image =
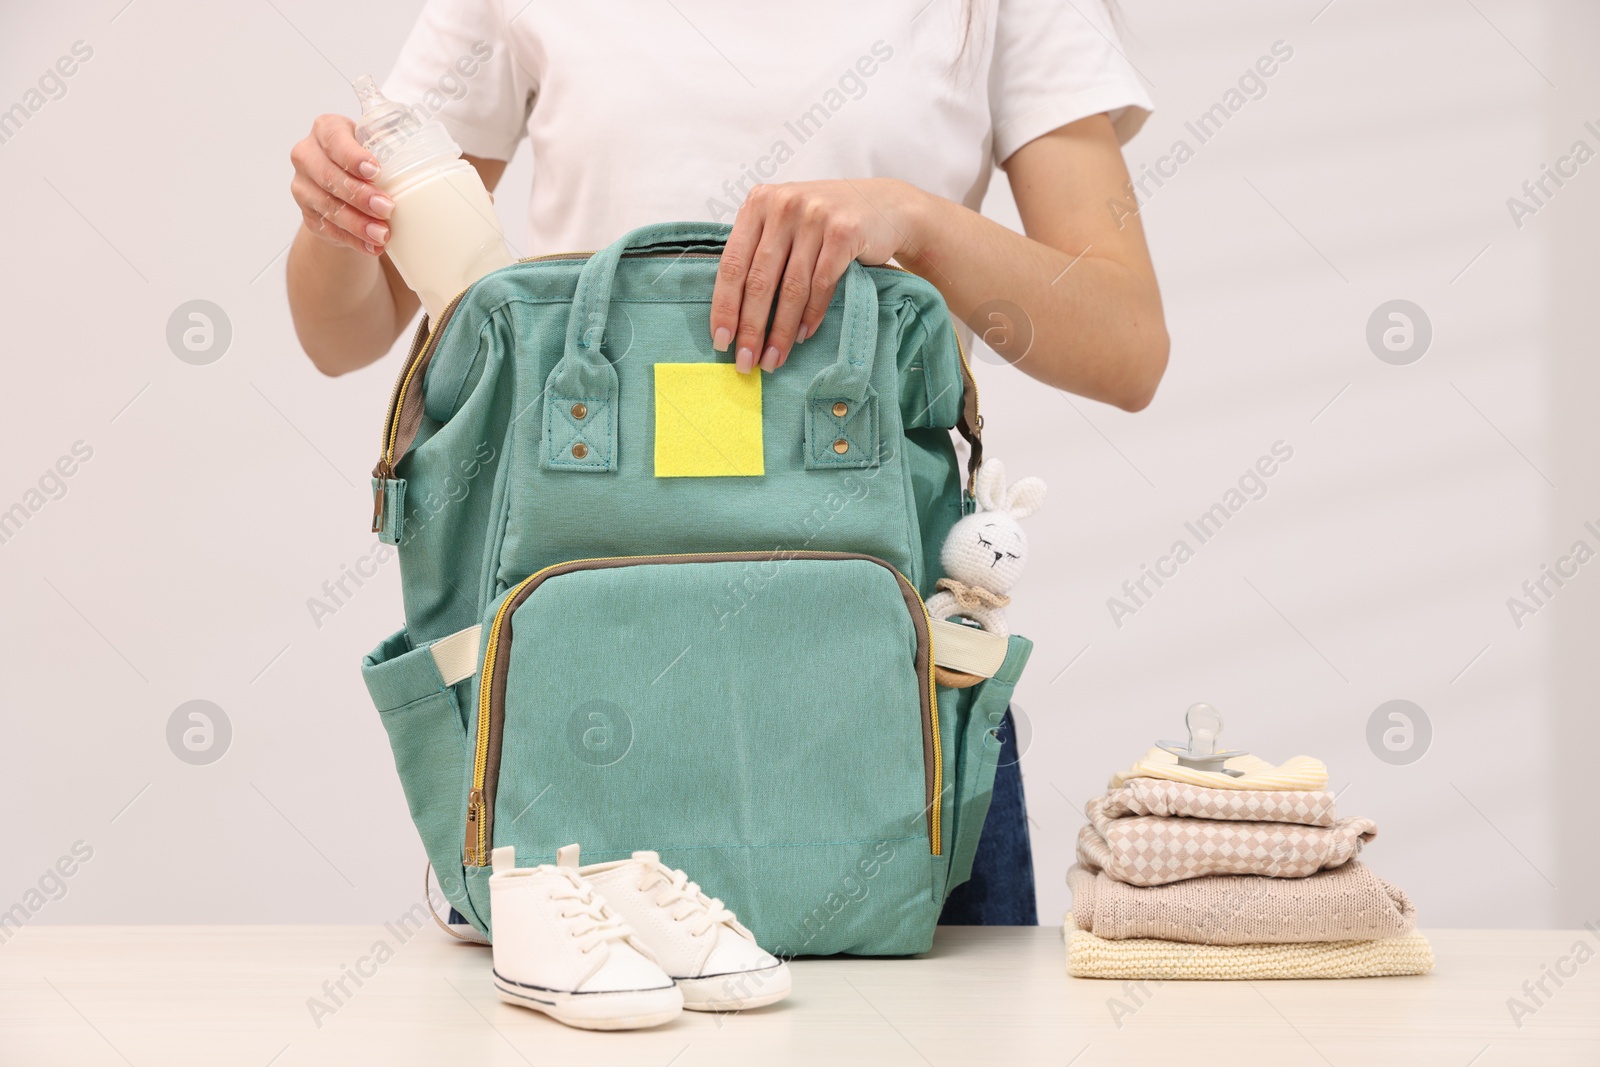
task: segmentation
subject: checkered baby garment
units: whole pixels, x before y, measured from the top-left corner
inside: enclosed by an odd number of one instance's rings
[[[1205,819],[1277,822],[1330,828],[1335,822],[1335,794],[1326,790],[1222,790],[1158,778],[1132,778],[1121,787],[1109,791],[1104,799],[1103,812],[1106,818],[1119,818],[1130,815],[1175,816]]]
[[[1104,871],[1114,879],[1136,886],[1154,886],[1212,874],[1253,874],[1295,878],[1346,863],[1378,832],[1372,820],[1356,817],[1339,820],[1331,826],[1312,826],[1279,822],[1108,814],[1109,795],[1091,799],[1085,809],[1091,821],[1081,829],[1076,847],[1079,861],[1090,871]]]

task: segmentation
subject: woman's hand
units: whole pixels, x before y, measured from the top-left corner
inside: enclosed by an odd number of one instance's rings
[[[924,193],[894,178],[784,183],[754,186],[741,207],[721,258],[713,295],[710,322],[714,348],[722,353],[735,343],[737,370],[747,373],[758,360],[762,370],[769,372],[784,364],[793,345],[816,333],[837,285],[852,259],[870,265],[882,264],[908,246],[910,210]]]
[[[378,161],[354,137],[354,120],[342,115],[324,114],[314,121],[311,134],[296,144],[289,155],[295,169],[290,189],[302,212],[305,229],[332,245],[352,248],[376,257],[381,254],[390,234],[386,221],[393,211],[393,203],[372,181],[379,173]]]
[[[1025,232],[1019,233],[960,204],[893,179],[803,182],[754,187],[741,208],[721,260],[710,320],[714,348],[724,352],[736,338],[738,370],[748,371],[757,352],[764,371],[781,365],[795,342],[815,334],[838,282],[852,258],[873,266],[891,259],[936,287],[954,316],[982,335],[1000,313],[1025,326],[1026,344],[998,344],[996,351],[1021,371],[1053,387],[1136,412],[1150,403],[1166,366],[1170,346],[1158,287],[1116,132],[1106,114],[1082,118],[1023,145],[1003,163]]]

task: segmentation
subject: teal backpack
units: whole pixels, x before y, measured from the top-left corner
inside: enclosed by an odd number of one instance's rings
[[[974,385],[947,308],[931,284],[898,268],[850,266],[820,327],[776,373],[740,375],[709,343],[709,304],[727,226],[687,223],[642,227],[600,252],[536,257],[491,273],[462,292],[431,326],[424,319],[391,398],[374,480],[374,530],[399,550],[407,625],[366,657],[362,672],[387,731],[411,814],[447,899],[476,928],[491,937],[489,850],[511,844],[521,865],[554,862],[557,847],[578,841],[589,863],[651,849],[728,904],[768,950],[783,956],[845,953],[899,956],[928,950],[945,897],[967,878],[989,804],[1000,743],[996,731],[1032,645],[928,616],[922,603],[940,577],[939,552],[948,530],[969,507],[982,433]],[[962,474],[950,429],[969,440],[973,462]]]

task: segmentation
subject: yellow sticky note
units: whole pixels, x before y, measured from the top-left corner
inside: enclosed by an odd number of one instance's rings
[[[764,474],[760,371],[740,375],[731,363],[659,363],[655,365],[655,476],[664,477],[758,476]]]

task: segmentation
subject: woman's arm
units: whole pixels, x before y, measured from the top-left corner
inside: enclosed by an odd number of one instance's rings
[[[316,367],[325,374],[337,375],[363,367],[384,356],[420,306],[383,251],[389,236],[387,221],[394,205],[370,179],[377,176],[377,161],[355,140],[353,120],[341,115],[322,115],[315,121],[311,134],[290,151],[295,170],[290,189],[302,212],[303,222],[292,243],[287,266],[289,304],[298,339]],[[465,156],[492,192],[506,167],[506,162]]]
[[[736,358],[742,370],[758,360],[767,371],[783,363],[792,345],[814,331],[850,259],[878,265],[892,257],[936,286],[956,314],[1025,372],[1048,384],[1135,412],[1150,403],[1166,365],[1169,346],[1160,297],[1139,217],[1128,204],[1127,172],[1110,121],[1099,114],[1058,129],[1016,151],[1005,164],[1027,236],[1022,236],[960,205],[891,179],[795,183],[756,187],[742,207],[725,251],[714,295],[711,328],[718,351],[737,341]],[[1027,329],[996,331],[987,304],[998,299],[1016,306],[1031,323],[1031,345],[1024,351],[1008,351],[1027,339]],[[767,328],[776,293],[778,307]]]

